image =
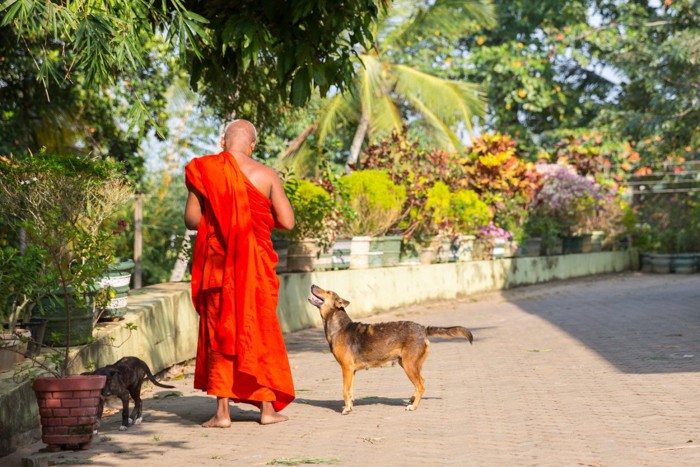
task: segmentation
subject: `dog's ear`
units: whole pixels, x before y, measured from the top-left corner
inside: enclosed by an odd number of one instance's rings
[[[337,297],[336,304],[337,307],[345,309],[350,303],[349,301],[344,299],[340,297]]]

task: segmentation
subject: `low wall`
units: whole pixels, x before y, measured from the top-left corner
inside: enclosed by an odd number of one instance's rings
[[[633,250],[625,251],[542,257],[369,269],[286,274],[279,276],[281,281],[278,314],[283,332],[289,332],[321,324],[318,310],[306,301],[312,283],[334,291],[352,303],[347,310],[354,319],[397,307],[433,300],[445,300],[471,294],[556,280],[639,269],[638,253]],[[90,367],[100,367],[114,362],[125,355],[134,355],[146,361],[155,373],[196,356],[198,317],[191,304],[190,283],[168,283],[149,287],[130,293],[128,305],[129,311],[121,322],[100,324],[96,333],[96,342],[79,349],[72,372],[79,373]],[[10,371],[0,375],[0,456],[7,455],[19,447],[40,438],[39,415],[30,382],[18,384],[12,380]],[[128,331],[126,324],[135,326],[136,330]]]

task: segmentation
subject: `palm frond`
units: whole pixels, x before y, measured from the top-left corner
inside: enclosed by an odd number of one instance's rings
[[[385,93],[376,98],[370,122],[370,133],[377,133],[385,131],[390,131],[394,129],[400,129],[403,123],[400,111],[389,93]]]
[[[319,119],[317,132],[318,138],[318,145],[322,146],[329,135],[334,132],[340,123],[350,120],[357,112],[356,107],[353,103],[353,96],[349,93],[339,93],[328,100],[328,105],[325,106]]]
[[[432,135],[438,145],[443,149],[453,150],[459,152],[463,152],[464,144],[450,128],[445,124],[444,120],[431,111],[429,107],[417,95],[412,95],[407,98],[414,108],[424,117],[425,121],[434,131]]]
[[[383,20],[383,24],[388,31],[382,40],[385,46],[392,44],[403,44],[415,37],[431,35],[437,32],[448,39],[458,39],[474,22],[487,29],[495,26],[497,17],[495,8],[492,0],[436,0],[435,2],[419,1],[404,1],[396,2],[392,8],[390,16]]]
[[[390,68],[396,79],[395,91],[405,99],[412,101],[411,97],[418,99],[428,107],[435,116],[449,125],[459,120],[463,121],[467,128],[471,130],[473,116],[485,116],[486,103],[478,85],[471,83],[443,79],[404,65],[394,65]]]

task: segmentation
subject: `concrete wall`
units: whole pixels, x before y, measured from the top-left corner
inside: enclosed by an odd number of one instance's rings
[[[351,302],[348,311],[353,318],[360,318],[380,311],[430,300],[445,300],[476,293],[569,278],[639,269],[637,251],[620,251],[546,257],[507,259],[492,261],[406,266],[388,268],[285,274],[280,275],[281,280],[278,313],[283,331],[288,332],[322,324],[318,311],[306,301],[311,283],[334,291]],[[122,321],[100,325],[96,331],[96,342],[79,349],[71,373],[80,373],[90,366],[99,367],[113,363],[123,356],[134,355],[146,361],[155,373],[178,363],[194,358],[196,352],[198,317],[191,304],[189,283],[170,283],[144,288],[129,295],[129,311]],[[29,382],[19,384],[12,380],[11,372],[0,373],[0,456],[8,455],[18,447],[40,438],[39,418],[33,391]],[[137,330],[129,331],[126,324],[136,326]]]

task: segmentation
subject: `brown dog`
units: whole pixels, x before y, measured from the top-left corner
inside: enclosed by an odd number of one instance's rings
[[[380,366],[386,363],[398,361],[415,388],[406,410],[417,410],[425,389],[421,368],[428,354],[430,342],[427,337],[434,336],[448,338],[463,337],[472,342],[473,336],[469,330],[461,326],[447,327],[426,327],[414,322],[402,321],[373,324],[366,324],[352,321],[344,309],[350,304],[334,292],[324,290],[312,284],[308,301],[319,309],[324,325],[325,332],[331,351],[342,368],[343,376],[343,394],[345,405],[341,414],[348,414],[353,408],[353,383],[354,375],[357,370]]]

